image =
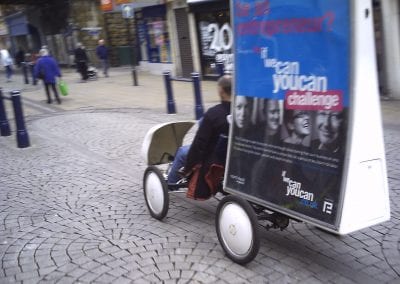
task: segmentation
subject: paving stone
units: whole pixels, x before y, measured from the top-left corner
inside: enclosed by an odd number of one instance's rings
[[[104,283],[114,283],[116,278],[116,277],[111,275],[105,274],[104,274],[99,277],[95,279],[95,282]]]
[[[135,271],[131,271],[125,275],[123,275],[129,279],[134,280],[135,280],[136,283],[136,280],[145,276],[145,273],[142,272],[137,270],[133,270]]]
[[[132,282],[130,279],[123,277],[119,277],[115,279],[114,282],[114,283],[123,284],[128,284]]]
[[[143,273],[147,275],[147,274],[159,272],[159,270],[157,266],[153,264],[154,265],[148,265],[140,268],[140,269]]]
[[[174,264],[172,263],[156,263],[156,265],[160,271],[166,271],[173,270],[174,268]]]
[[[174,265],[176,270],[189,270],[191,268],[192,264],[189,262],[175,262]]]

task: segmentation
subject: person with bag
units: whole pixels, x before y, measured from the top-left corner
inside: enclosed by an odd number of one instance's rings
[[[201,200],[207,199],[216,193],[218,181],[223,178],[223,168],[225,164],[224,158],[221,159],[221,151],[226,151],[227,144],[222,141],[221,137],[228,137],[229,129],[229,124],[227,118],[230,113],[231,105],[231,76],[225,75],[218,80],[218,92],[221,102],[208,110],[204,115],[188,152],[185,165],[180,171],[184,176],[190,176],[189,187],[187,195],[190,198]],[[222,143],[225,149],[221,149]]]
[[[36,63],[34,69],[34,74],[35,78],[42,79],[44,84],[47,97],[47,103],[51,105],[52,101],[49,88],[51,87],[53,91],[55,98],[59,104],[61,104],[61,100],[58,93],[56,86],[56,77],[61,78],[61,73],[57,62],[54,58],[50,56],[47,49],[42,49],[39,51],[40,57]]]
[[[6,49],[1,49],[0,52],[1,61],[3,66],[5,67],[6,73],[7,82],[11,82],[11,78],[13,73],[12,64],[13,66],[13,60],[8,50]]]

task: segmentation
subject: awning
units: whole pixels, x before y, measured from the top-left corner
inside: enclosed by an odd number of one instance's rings
[[[25,35],[29,34],[28,23],[27,16],[23,13],[16,13],[5,18],[5,20],[8,26],[10,36],[14,36]]]
[[[219,0],[187,0],[187,3],[188,5],[201,4],[209,2],[216,2]]]
[[[191,12],[199,12],[204,13],[218,11],[225,10],[229,10],[229,6],[230,6],[229,0],[187,0],[187,3]]]

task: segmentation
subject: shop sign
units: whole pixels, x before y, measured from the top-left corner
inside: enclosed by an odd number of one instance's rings
[[[133,1],[131,0],[115,0],[115,4],[118,5],[131,3]]]
[[[289,215],[326,224],[333,227],[338,225],[343,194],[341,186],[343,177],[349,107],[350,49],[350,1],[342,1],[340,5],[334,0],[267,0],[261,1],[238,0],[232,1],[233,7],[235,45],[235,97],[233,111],[233,123],[225,184],[228,190],[248,197],[271,208],[277,208]],[[205,51],[211,55],[232,46],[229,37],[228,26],[219,28],[215,25],[209,25],[203,28],[212,31],[207,39],[209,49]]]
[[[203,57],[213,58],[214,62],[222,61],[224,64],[224,71],[232,71],[233,67],[233,56],[232,51],[233,39],[233,35],[231,27],[229,23],[225,23],[221,26],[217,23],[213,23],[202,21],[199,24],[200,37],[201,43],[201,47]]]
[[[101,10],[104,12],[108,12],[113,10],[113,5],[112,0],[101,0]]]
[[[133,18],[134,14],[134,10],[132,5],[130,4],[125,4],[121,6],[122,16],[124,19],[128,19]]]

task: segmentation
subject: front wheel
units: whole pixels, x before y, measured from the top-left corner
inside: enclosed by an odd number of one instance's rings
[[[245,200],[232,194],[223,198],[220,202],[217,208],[216,219],[216,230],[220,244],[229,258],[233,261],[239,264],[245,264],[253,260],[258,253],[260,244],[258,229],[259,224],[255,213],[250,204]]]
[[[161,171],[157,167],[153,166],[149,166],[145,171],[143,181],[144,197],[151,216],[158,220],[162,220],[167,214],[169,207],[169,198],[168,187],[166,182]]]

